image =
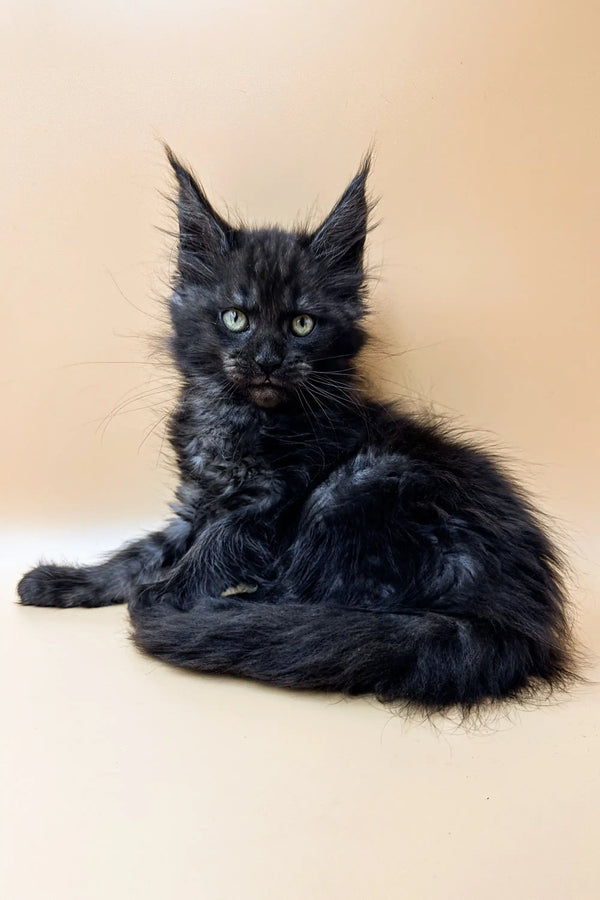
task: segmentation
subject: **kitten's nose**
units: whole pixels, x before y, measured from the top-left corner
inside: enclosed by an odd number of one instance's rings
[[[260,362],[257,360],[259,366],[261,370],[264,374],[268,376],[278,368],[280,364],[279,362]]]
[[[275,349],[267,346],[261,349],[255,356],[255,361],[265,375],[268,376],[274,372],[281,364],[282,360],[282,355]]]

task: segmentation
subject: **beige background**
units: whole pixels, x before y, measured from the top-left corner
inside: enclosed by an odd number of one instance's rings
[[[16,607],[13,583],[40,556],[87,560],[161,519],[172,486],[160,430],[173,386],[166,370],[152,368],[145,335],[160,333],[171,243],[155,226],[171,228],[162,138],[192,163],[216,204],[254,221],[292,222],[300,215],[323,213],[343,188],[371,140],[377,147],[372,182],[382,225],[370,237],[370,260],[378,275],[373,294],[373,329],[380,340],[371,358],[380,391],[441,409],[506,453],[563,536],[573,564],[573,594],[581,636],[592,653],[591,677],[598,677],[600,542],[598,474],[599,311],[600,7],[594,0],[417,0],[238,0],[48,3],[6,0],[0,7],[2,110],[0,222],[2,337],[0,392],[3,414],[1,509],[2,545],[3,895],[11,900],[195,897],[215,898],[590,898],[598,896],[600,693],[592,683],[558,706],[515,712],[480,729],[396,720],[373,702],[293,694],[226,679],[189,676],[143,658],[129,645],[123,609],[57,612]]]

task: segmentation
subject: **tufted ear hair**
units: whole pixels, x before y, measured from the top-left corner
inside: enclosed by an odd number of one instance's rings
[[[179,226],[179,272],[183,279],[193,281],[210,280],[214,273],[215,265],[219,257],[227,253],[231,248],[233,229],[212,207],[199,183],[188,169],[182,164],[169,147],[165,146],[166,155],[177,179],[178,189],[176,203]]]
[[[370,170],[371,156],[370,151],[364,158],[360,168],[328,216],[310,237],[310,246],[314,254],[323,260],[328,267],[339,270],[347,269],[360,270],[362,265],[364,246],[367,232],[370,207],[366,192],[367,178]]]

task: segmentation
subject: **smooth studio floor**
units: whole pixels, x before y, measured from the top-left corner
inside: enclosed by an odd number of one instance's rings
[[[294,898],[326,900],[504,898],[593,900],[600,887],[598,852],[600,797],[600,690],[592,684],[562,702],[493,719],[486,726],[464,729],[450,722],[419,723],[392,716],[374,701],[288,692],[228,678],[199,676],[172,669],[139,654],[129,642],[125,609],[67,610],[22,609],[14,601],[14,585],[21,570],[40,555],[87,560],[132,532],[124,527],[115,530],[11,535],[3,540],[2,604],[2,776],[4,895],[9,900],[123,900],[195,897],[207,900]]]

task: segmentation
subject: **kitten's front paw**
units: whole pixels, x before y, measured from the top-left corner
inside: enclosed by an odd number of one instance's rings
[[[75,607],[97,607],[122,602],[121,598],[113,598],[106,590],[106,585],[97,578],[91,577],[89,569],[76,567],[52,565],[40,565],[24,575],[17,587],[21,603],[25,605],[66,608]]]
[[[40,565],[24,575],[17,586],[19,597],[22,604],[49,607],[66,607],[80,604],[72,602],[72,596],[74,584],[73,573],[78,571],[70,567],[51,565]]]

